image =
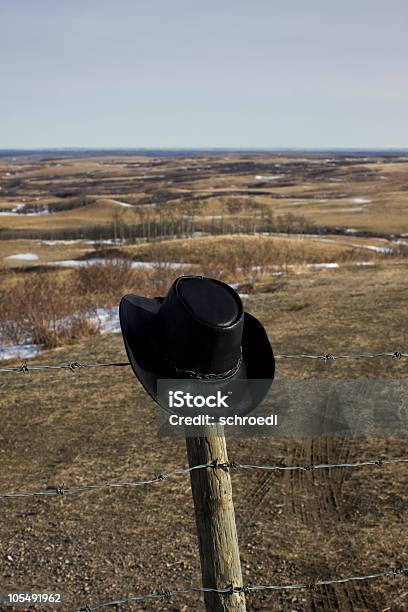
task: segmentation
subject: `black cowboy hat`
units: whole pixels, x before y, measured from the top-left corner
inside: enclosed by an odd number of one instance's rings
[[[245,381],[249,391],[251,381],[263,381],[262,389],[256,388],[257,403],[263,399],[274,378],[275,366],[273,351],[264,328],[256,318],[244,311],[242,302],[237,292],[230,286],[218,280],[201,276],[181,276],[174,281],[166,297],[148,298],[129,294],[121,299],[119,310],[120,323],[128,358],[135,374],[151,397],[159,404],[157,384],[159,379],[190,379],[193,390],[196,382],[220,389],[232,381]],[[235,414],[246,414],[254,407],[253,392],[244,393],[241,385],[241,399],[235,406]]]

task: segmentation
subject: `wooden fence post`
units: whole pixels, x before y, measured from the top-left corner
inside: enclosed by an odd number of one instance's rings
[[[221,589],[232,585],[236,587],[242,587],[242,576],[232,494],[232,488],[229,468],[192,470],[190,474],[199,544],[203,587]],[[190,467],[203,464],[209,464],[216,460],[222,464],[228,461],[225,437],[222,425],[211,425],[201,428],[199,437],[186,437],[187,454]],[[243,592],[222,594],[209,592],[203,594],[207,612],[246,612],[245,596]]]

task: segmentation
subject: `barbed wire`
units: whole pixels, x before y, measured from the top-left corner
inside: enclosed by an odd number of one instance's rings
[[[26,361],[23,361],[20,366],[12,367],[1,367],[0,372],[29,373],[32,371],[48,370],[67,369],[73,372],[78,369],[96,368],[117,367],[126,367],[131,364],[128,362],[93,363],[82,363],[75,361],[71,361],[65,364],[50,364],[28,365]]]
[[[314,591],[320,586],[332,585],[383,578],[391,575],[395,577],[405,575],[408,571],[408,566],[399,566],[364,575],[355,575],[350,577],[334,579],[320,579],[307,583],[252,585],[238,586],[230,585],[224,588],[189,587],[175,590],[170,590],[162,589],[151,593],[131,596],[101,603],[88,605],[84,608],[77,610],[77,612],[92,612],[96,610],[108,607],[122,605],[137,601],[145,601],[153,599],[170,599],[175,596],[193,593],[215,593],[227,595],[239,594],[243,593],[247,595],[259,591],[266,590],[273,591],[296,590],[307,590]]]
[[[325,469],[356,469],[369,466],[376,466],[381,467],[389,465],[408,464],[408,458],[387,459],[383,458],[367,459],[354,462],[342,463],[323,463],[315,464],[287,465],[283,463],[268,465],[242,464],[233,460],[225,462],[220,462],[217,460],[207,464],[203,464],[159,474],[152,478],[135,481],[125,481],[100,483],[70,487],[60,486],[50,486],[43,490],[31,492],[13,492],[0,494],[0,500],[15,498],[26,498],[47,496],[60,496],[106,489],[113,489],[128,488],[153,484],[167,480],[173,477],[185,475],[195,470],[208,469],[217,469],[281,471],[309,471]]]
[[[0,494],[0,499],[30,497],[47,496],[71,494],[87,492],[95,490],[127,488],[152,484],[177,476],[184,475],[193,471],[210,467],[219,467],[214,464],[202,464],[195,466],[176,470],[166,473],[162,473],[152,478],[143,480],[121,482],[101,483],[71,487],[60,486],[48,487],[44,490],[32,492],[20,492]]]
[[[392,351],[394,352],[389,352],[365,354],[348,354],[336,355],[329,353],[319,355],[307,354],[279,354],[275,356],[278,359],[313,359],[325,361],[325,362],[330,361],[346,359],[352,360],[381,358],[386,357],[390,357],[397,360],[400,360],[404,358],[408,358],[408,353],[404,353],[399,351]]]
[[[75,361],[71,361],[65,364],[50,364],[28,365],[25,360],[20,366],[10,367],[0,367],[0,372],[29,373],[33,371],[50,370],[64,369],[72,371],[79,369],[113,367],[125,367],[131,364],[128,362],[92,363],[82,363]],[[404,358],[408,358],[408,353],[397,351],[366,354],[347,354],[335,355],[330,353],[318,354],[279,354],[275,355],[275,359],[312,359],[326,362],[338,360],[360,360],[390,357],[396,360],[400,360]]]

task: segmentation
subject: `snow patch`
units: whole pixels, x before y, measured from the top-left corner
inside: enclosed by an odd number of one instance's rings
[[[100,258],[93,258],[95,259],[75,260],[62,260],[49,263],[53,265],[64,267],[80,267],[92,265],[105,265],[113,263],[118,259]],[[134,261],[130,264],[132,268],[152,269],[161,266],[172,268],[178,268],[189,267],[193,264],[174,262],[154,262]]]
[[[42,208],[38,208],[34,211],[30,212],[26,212],[27,204],[23,202],[19,204],[15,207],[9,211],[4,211],[0,212],[0,215],[5,216],[13,216],[17,215],[32,216],[37,216],[42,215],[49,214],[49,210],[47,206],[43,206]]]
[[[120,332],[120,324],[119,320],[118,307],[111,308],[97,308],[94,314],[89,314],[87,320],[95,323],[102,334]],[[39,354],[42,347],[31,343],[28,339],[26,342],[19,344],[0,344],[0,360],[19,359],[26,359],[34,357]],[[62,328],[71,321],[70,317],[57,321]]]
[[[101,333],[112,333],[119,332],[120,330],[119,314],[118,307],[111,308],[96,308],[96,317],[99,324],[99,328]]]
[[[203,215],[205,216],[200,216],[200,220],[204,220],[221,219],[225,218],[229,215]],[[185,218],[189,218],[192,216],[186,214],[182,216]]]
[[[39,259],[38,255],[37,255],[33,253],[20,253],[18,254],[12,255],[5,258],[5,259],[18,260],[30,261],[34,261]]]
[[[354,208],[338,208],[333,210],[333,212],[342,212],[353,213],[363,211],[365,211],[365,209],[361,207],[358,207]],[[331,210],[330,212],[332,212]]]
[[[356,266],[371,266],[375,265],[375,262],[369,261],[365,262],[354,262],[353,265]]]
[[[306,264],[306,267],[312,269],[330,269],[339,268],[339,264],[336,262],[330,262],[328,263],[312,263]]]
[[[358,248],[363,248],[377,252],[384,253],[393,253],[393,249],[388,247],[382,247],[374,245],[370,245],[362,244],[352,243],[352,246]]]
[[[73,239],[71,240],[42,240],[37,242],[40,244],[52,246],[60,244],[67,245],[77,244],[83,241],[79,239]]]
[[[369,199],[358,197],[354,197],[356,198],[352,198],[351,201],[356,204],[367,204],[373,202]]]
[[[92,240],[88,240],[84,242],[87,244],[98,245],[102,244],[111,245],[119,245],[124,244],[128,241],[126,239],[122,239],[119,238],[115,239],[110,239]]]
[[[24,344],[0,344],[0,361],[4,360],[15,359],[25,359],[30,358],[36,356],[39,352],[41,346],[37,345],[26,343]]]
[[[121,201],[115,200],[113,199],[109,201],[112,202],[123,207],[128,207],[132,208],[133,206],[132,204]]]

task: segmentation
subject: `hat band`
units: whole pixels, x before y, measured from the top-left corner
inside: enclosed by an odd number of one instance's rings
[[[240,347],[240,355],[235,365],[231,368],[223,372],[217,373],[203,373],[189,369],[182,369],[177,366],[178,365],[168,357],[160,353],[156,344],[152,338],[150,338],[154,350],[159,357],[178,375],[182,375],[187,378],[205,380],[215,380],[224,379],[234,375],[239,369],[242,363],[242,347]]]

